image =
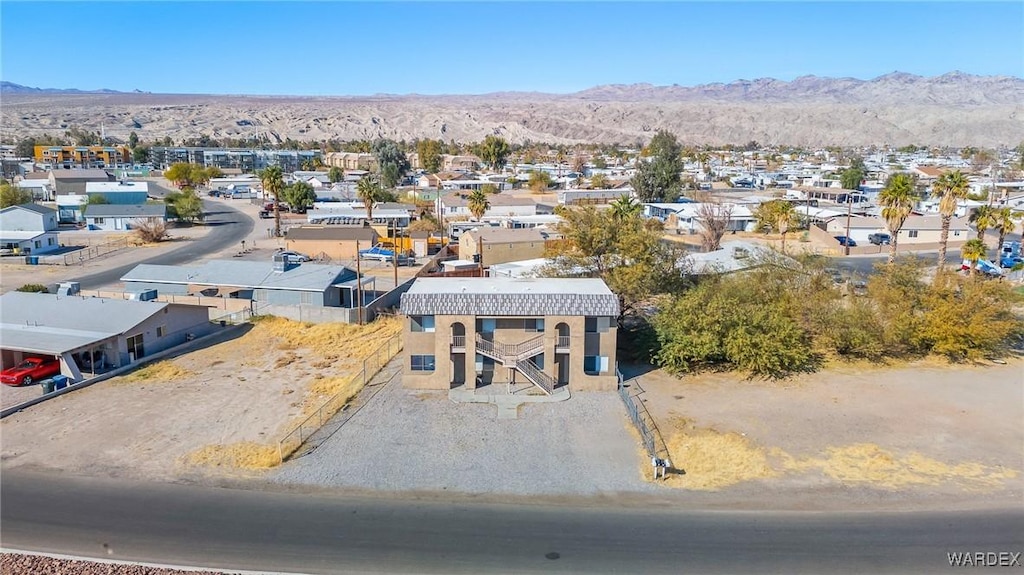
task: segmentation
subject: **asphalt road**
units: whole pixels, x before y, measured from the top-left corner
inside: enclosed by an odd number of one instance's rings
[[[163,254],[136,261],[129,264],[108,269],[100,272],[82,276],[68,280],[80,282],[82,289],[94,289],[118,282],[125,273],[142,263],[166,265],[176,265],[190,262],[233,245],[237,245],[251,233],[255,224],[251,218],[235,209],[222,203],[204,201],[205,225],[212,227],[208,233],[182,247]]]
[[[809,573],[932,573],[948,568],[948,552],[1024,552],[1024,513],[1018,504],[1006,511],[882,514],[848,513],[703,512],[409,501],[398,499],[361,499],[327,495],[248,491],[183,485],[136,483],[118,479],[81,478],[5,470],[0,493],[0,545],[10,549],[217,568],[309,573],[550,573],[725,573],[748,572]]]

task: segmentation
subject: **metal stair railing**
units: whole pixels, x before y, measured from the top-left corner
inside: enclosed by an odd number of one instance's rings
[[[516,362],[515,368],[522,373],[549,396],[553,393],[554,385],[554,381],[535,364],[531,361],[527,359]]]

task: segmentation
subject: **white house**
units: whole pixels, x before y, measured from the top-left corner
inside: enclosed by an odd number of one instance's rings
[[[38,201],[48,201],[52,200],[54,196],[49,181],[45,179],[22,179],[17,184],[20,189],[31,191],[33,200]]]
[[[59,248],[57,212],[50,208],[34,204],[23,204],[0,209],[0,247],[15,253],[28,254],[36,254],[49,252]]]
[[[497,218],[521,216],[537,215],[538,211],[536,202],[529,198],[500,194],[492,194],[487,197],[490,207],[484,214],[483,218]],[[437,202],[437,208],[436,213],[443,214],[444,218],[457,217],[464,217],[468,218],[472,216],[468,206],[468,194],[451,193],[440,196]]]
[[[166,222],[166,206],[162,204],[136,204],[130,205],[108,204],[93,204],[88,206],[85,211],[85,218],[88,228],[92,230],[120,231],[125,230],[131,230],[141,222]]]

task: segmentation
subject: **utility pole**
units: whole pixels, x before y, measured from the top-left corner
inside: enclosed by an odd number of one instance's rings
[[[361,259],[359,255],[360,244],[358,238],[356,241],[356,252],[357,282],[357,294],[358,300],[357,305],[358,325],[363,325],[363,313],[362,309],[363,297],[361,271]]]
[[[482,232],[478,243],[479,257],[479,277],[484,277],[484,240]]]
[[[399,246],[398,237],[398,231],[397,220],[392,219],[394,223],[393,240],[393,258],[394,280],[394,287],[398,287],[398,260],[397,258]]]
[[[846,197],[848,206],[846,222],[846,232],[844,244],[845,244],[845,255],[848,256],[850,255],[850,228],[851,222],[852,200],[852,196],[848,192]]]

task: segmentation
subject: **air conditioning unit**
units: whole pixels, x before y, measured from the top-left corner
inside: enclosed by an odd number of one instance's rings
[[[76,295],[80,293],[80,282],[64,282],[58,284],[57,295],[62,295],[67,296]]]
[[[149,289],[136,292],[126,292],[126,299],[134,301],[151,301],[156,299],[157,295],[157,289]]]

